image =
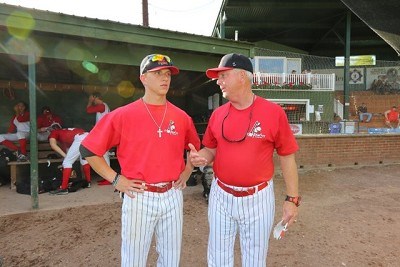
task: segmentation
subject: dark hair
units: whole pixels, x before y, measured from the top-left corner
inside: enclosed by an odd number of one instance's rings
[[[101,94],[98,92],[93,92],[92,95],[93,97],[102,99]]]
[[[48,111],[51,112],[51,111],[50,107],[46,106],[43,106],[41,109],[42,114],[44,111]]]
[[[25,110],[29,110],[29,107],[27,103],[23,101],[18,101],[17,104],[23,104],[25,106]]]

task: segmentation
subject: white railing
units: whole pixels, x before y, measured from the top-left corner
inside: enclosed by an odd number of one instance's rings
[[[253,85],[260,89],[280,89],[300,89],[325,90],[329,90],[333,91],[335,86],[335,74],[315,74],[309,73],[305,74],[267,73],[255,73],[253,80]]]
[[[337,99],[334,99],[334,112],[341,118],[343,118],[343,111],[344,107],[342,103]]]

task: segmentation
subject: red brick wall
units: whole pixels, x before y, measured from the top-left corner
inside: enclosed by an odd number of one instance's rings
[[[296,156],[296,160],[299,167],[305,169],[312,168],[361,165],[362,166],[380,164],[400,163],[400,134],[383,134],[381,135],[324,135],[296,136],[300,148]]]

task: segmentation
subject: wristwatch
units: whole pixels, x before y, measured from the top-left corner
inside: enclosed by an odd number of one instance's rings
[[[294,197],[290,196],[287,195],[285,201],[291,202],[295,204],[298,208],[300,206],[301,200],[301,196]]]

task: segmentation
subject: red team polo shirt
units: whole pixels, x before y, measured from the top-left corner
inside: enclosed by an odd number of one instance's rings
[[[192,120],[185,112],[169,102],[164,121],[161,128],[162,132],[162,137],[160,138],[157,132],[158,128],[150,116],[142,100],[138,100],[132,103],[114,110],[103,117],[95,126],[82,143],[82,145],[95,154],[101,156],[112,147],[117,146],[117,155],[121,170],[123,175],[130,179],[137,179],[145,181],[147,183],[156,183],[174,181],[178,179],[185,166],[184,157],[184,149],[189,150],[188,143],[191,143],[198,149],[201,144]],[[151,105],[147,104],[149,110],[157,123],[160,124],[164,115],[165,105]]]
[[[20,113],[18,116],[13,116],[10,123],[8,130],[8,133],[13,133],[19,130],[17,126],[16,124],[15,126],[14,120],[16,119],[18,123],[25,123],[30,121],[30,114],[29,112],[25,112],[21,115]],[[27,127],[29,128],[28,125]]]
[[[271,179],[274,173],[273,154],[275,149],[278,154],[283,156],[293,154],[298,150],[298,146],[293,134],[288,123],[287,117],[282,108],[278,105],[260,97],[256,97],[253,105],[244,110],[238,110],[229,103],[223,105],[214,111],[210,119],[203,141],[204,147],[217,148],[213,167],[216,177],[226,184],[236,186],[246,187],[255,185]],[[245,141],[237,142],[228,142],[222,135],[222,122],[224,126],[224,134],[227,139],[232,140],[240,140],[246,135]],[[223,121],[227,113],[228,115],[223,123]]]
[[[66,128],[64,129],[58,129],[51,131],[50,135],[49,135],[48,139],[53,138],[57,140],[61,144],[64,151],[71,146],[74,140],[75,135],[84,133],[85,131],[84,129],[76,128]]]
[[[48,118],[46,114],[41,114],[41,115],[37,117],[37,128],[39,129],[43,127],[48,127],[52,125],[54,123],[59,123],[61,126],[62,124],[61,119],[59,116],[52,114],[51,119]]]

